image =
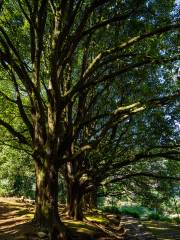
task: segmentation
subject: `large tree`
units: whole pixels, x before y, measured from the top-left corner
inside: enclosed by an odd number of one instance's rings
[[[63,226],[60,222],[57,203],[58,197],[58,172],[66,161],[72,173],[72,164],[74,160],[80,161],[84,153],[96,148],[100,143],[113,128],[126,121],[131,116],[148,108],[154,108],[166,105],[175,100],[178,94],[175,87],[172,91],[167,92],[152,86],[152,96],[141,94],[141,88],[137,94],[130,83],[148,82],[151,76],[151,71],[161,65],[159,72],[160,79],[165,82],[166,64],[171,68],[171,63],[178,59],[176,43],[178,29],[180,25],[176,17],[175,1],[143,1],[93,0],[89,1],[77,0],[60,1],[56,0],[18,0],[10,1],[1,2],[0,24],[0,57],[2,69],[1,73],[3,82],[1,89],[1,95],[4,100],[13,104],[16,114],[7,114],[5,109],[1,112],[0,124],[7,129],[14,139],[32,149],[36,172],[36,204],[35,219],[41,226],[46,227],[52,232],[52,238],[57,239],[53,234],[53,229],[56,225],[56,232],[60,232],[59,238],[66,239],[66,234]],[[120,87],[128,78],[129,88]],[[142,69],[147,69],[146,74],[141,74]],[[19,125],[15,124],[20,117]],[[89,138],[83,138],[86,133]],[[102,107],[106,100],[106,106]]]

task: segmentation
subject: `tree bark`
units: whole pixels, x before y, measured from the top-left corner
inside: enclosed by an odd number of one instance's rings
[[[83,211],[82,207],[83,207],[82,201],[83,193],[82,189],[79,183],[77,182],[73,182],[75,183],[69,183],[68,186],[68,216],[75,219],[75,220],[79,220],[82,221],[83,219]]]
[[[67,240],[71,239],[64,225],[61,221],[58,212],[58,170],[53,163],[53,162],[48,161],[44,161],[44,163],[43,164],[38,161],[35,161],[36,179],[36,205],[34,219],[35,221],[43,231],[47,231],[50,235],[50,239],[55,240]]]
[[[88,192],[85,196],[84,203],[85,201],[85,206],[90,208],[91,209],[96,209],[97,207],[97,189],[93,189],[92,191]]]

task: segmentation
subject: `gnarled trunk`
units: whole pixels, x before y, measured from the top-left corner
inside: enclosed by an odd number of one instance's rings
[[[68,235],[68,234],[63,224],[60,220],[60,218],[58,212],[58,170],[53,163],[53,162],[48,161],[44,161],[44,163],[43,164],[37,161],[35,162],[36,176],[36,206],[34,219],[41,229],[49,232],[52,240],[64,240],[71,239]]]
[[[82,189],[79,183],[77,182],[73,182],[75,183],[69,183],[68,186],[68,216],[75,219],[75,220],[79,220],[82,221],[83,219],[83,211],[82,207],[83,207],[82,201],[83,193]]]

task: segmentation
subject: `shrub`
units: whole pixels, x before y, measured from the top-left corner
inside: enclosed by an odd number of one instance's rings
[[[120,208],[113,206],[106,206],[108,207],[104,207],[103,210],[103,211],[115,214],[122,214],[131,216],[136,218],[140,218],[140,214],[141,215],[139,211],[138,213],[138,209],[135,207],[127,207],[129,206]]]
[[[150,213],[148,216],[148,220],[160,220],[161,217],[160,216],[158,213]]]
[[[180,224],[180,217],[176,217],[172,219],[174,222]]]
[[[166,216],[156,213],[151,213],[148,215],[148,219],[151,220],[164,221],[168,222],[172,222],[172,218],[171,220],[168,216]]]
[[[126,208],[128,209],[124,209],[120,210],[121,214],[128,215],[136,218],[140,218],[140,213],[136,211],[136,209],[131,208],[133,209],[129,208],[131,209]]]
[[[112,206],[107,206],[102,209],[104,210],[102,211],[111,213],[116,214],[120,214],[121,213],[118,207]]]

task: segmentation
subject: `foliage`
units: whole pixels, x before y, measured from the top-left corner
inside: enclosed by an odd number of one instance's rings
[[[102,208],[104,212],[108,212],[116,214],[128,215],[133,217],[138,218],[142,220],[154,220],[170,222],[179,222],[179,218],[173,218],[169,216],[165,213],[160,213],[156,212],[153,210],[149,208],[140,206],[124,206],[120,207],[114,206],[107,206],[103,208]]]
[[[103,207],[103,211],[112,213],[116,214],[129,215],[136,218],[140,218],[142,215],[142,209],[137,207],[129,207],[125,206],[120,208],[114,206],[108,207],[108,206],[104,208]]]
[[[23,196],[31,198],[34,198],[35,194],[34,184],[35,184],[33,165],[33,163],[29,155],[22,151],[19,151],[10,147],[6,146],[5,146],[1,148],[0,161],[0,194],[2,196]]]
[[[176,217],[172,219],[174,220],[173,221],[178,223],[179,225],[180,223],[180,217]]]

